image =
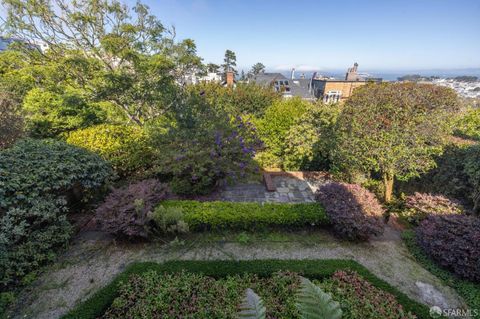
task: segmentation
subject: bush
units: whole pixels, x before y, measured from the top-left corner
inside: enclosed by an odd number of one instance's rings
[[[183,209],[179,207],[165,207],[161,205],[154,210],[151,216],[152,220],[159,230],[161,234],[172,234],[185,233],[189,231],[189,226],[185,221]]]
[[[131,125],[122,125],[102,124],[95,126],[78,130],[70,133],[67,137],[66,141],[70,144],[81,147],[98,154],[103,158],[111,163],[118,174],[123,176],[135,173],[146,169],[151,161],[151,152],[148,147],[146,135],[140,127]]]
[[[416,192],[414,195],[406,196],[405,203],[406,210],[403,214],[407,217],[408,221],[414,224],[418,224],[428,216],[433,215],[440,215],[459,214],[463,212],[463,207],[457,202],[440,195],[435,195],[420,193]]]
[[[208,194],[221,184],[244,178],[256,168],[252,159],[260,141],[256,138],[255,129],[249,120],[239,117],[233,118],[222,110],[211,106],[200,96],[191,96],[184,103],[180,103],[178,111],[174,112],[174,116],[162,126],[153,126],[150,130],[150,137],[156,151],[153,166],[154,173],[171,179],[170,187],[174,193],[186,195],[199,194]]]
[[[8,90],[1,85],[0,86],[0,149],[5,148],[11,145],[23,135],[23,127],[24,125],[22,116],[19,114],[20,102],[16,100],[13,94],[7,91]]]
[[[411,318],[416,318],[416,316],[410,312],[404,310],[403,306],[399,303],[394,295],[377,288],[360,276],[356,272],[339,270],[334,273],[331,279],[319,284],[321,288],[330,293],[335,300],[341,300],[342,310],[344,314],[344,318],[354,318],[375,319],[380,318],[384,319]]]
[[[457,122],[455,126],[455,133],[460,136],[477,140],[480,140],[480,109],[476,108],[469,108],[465,113]]]
[[[340,236],[349,240],[367,240],[372,236],[382,235],[384,224],[382,220],[382,215],[384,214],[384,210],[376,198],[372,193],[358,185],[334,182],[330,182],[321,186],[317,192],[317,200],[325,207],[327,215],[336,233]]]
[[[480,283],[480,219],[474,216],[458,215],[441,215],[439,216],[429,216],[416,228],[416,236],[418,244],[424,251],[428,255],[440,265],[452,271],[459,276]]]
[[[191,229],[197,230],[212,229],[228,229],[249,230],[257,228],[276,226],[292,226],[319,225],[328,224],[328,220],[322,207],[316,203],[289,204],[242,202],[214,202],[182,201],[170,200],[162,203],[163,207],[177,207],[182,209],[185,214],[185,220]]]
[[[9,285],[17,282],[23,277],[46,262],[54,259],[56,250],[60,247],[65,246],[72,231],[71,227],[67,220],[66,215],[70,208],[88,200],[108,179],[111,173],[111,169],[106,162],[96,155],[62,142],[50,140],[24,140],[17,143],[12,147],[0,152],[0,282],[2,289]]]
[[[285,170],[329,170],[331,167],[330,153],[332,148],[332,142],[334,139],[334,127],[338,116],[340,112],[340,105],[324,104],[316,104],[308,105],[305,113],[296,120],[287,133],[285,144],[285,151],[282,166]]]
[[[468,179],[468,184],[471,185],[469,196],[473,205],[473,212],[480,216],[480,145],[477,144],[467,149],[466,158],[464,164],[464,172]]]
[[[128,185],[127,187],[115,189],[107,196],[105,200],[96,210],[95,214],[97,223],[99,224],[100,228],[107,232],[120,237],[135,238],[147,238],[149,234],[148,227],[148,223],[150,218],[149,214],[158,203],[167,196],[167,186],[154,179],[149,179]]]
[[[310,104],[309,102],[304,101],[299,98],[293,98],[291,99],[278,101],[274,103],[266,110],[265,114],[261,119],[256,121],[260,139],[265,143],[265,150],[258,154],[257,160],[264,167],[268,167],[275,163],[280,163],[283,165],[287,144],[287,139],[288,133],[291,128],[306,111]],[[268,159],[268,162],[260,162],[261,159]],[[263,155],[263,153],[267,153],[269,155]]]

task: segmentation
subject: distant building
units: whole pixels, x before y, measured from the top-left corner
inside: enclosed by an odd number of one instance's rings
[[[9,38],[0,36],[0,52],[7,50],[11,44],[17,42],[19,43],[23,43],[28,47],[32,49],[44,50],[46,48],[42,46],[35,44],[30,44],[25,41],[19,39],[13,38]]]
[[[353,67],[348,69],[344,80],[317,78],[312,78],[312,87],[315,97],[326,103],[333,103],[346,100],[351,96],[355,88],[359,87],[372,82],[380,82],[383,80],[379,78],[363,78],[357,73],[358,65],[356,62]]]
[[[260,73],[260,74],[251,76],[248,80],[249,82],[253,82],[261,86],[267,87],[271,87],[275,91],[281,93],[284,98],[299,97],[306,100],[316,100],[315,96],[311,87],[311,80],[303,78],[295,79],[294,74],[294,70],[292,70],[292,76],[290,80],[281,73]]]

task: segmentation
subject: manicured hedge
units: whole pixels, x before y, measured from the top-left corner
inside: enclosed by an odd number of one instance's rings
[[[269,260],[235,261],[172,261],[161,264],[149,262],[132,264],[109,284],[97,292],[90,298],[79,305],[62,318],[67,319],[73,318],[80,319],[95,318],[103,314],[117,296],[117,292],[120,282],[125,282],[133,274],[141,274],[147,271],[152,270],[159,272],[177,272],[183,270],[195,273],[199,273],[216,278],[220,278],[230,275],[246,273],[254,273],[260,276],[269,276],[276,271],[285,270],[297,272],[310,279],[321,279],[331,277],[336,270],[351,270],[356,272],[376,287],[393,294],[406,310],[416,314],[420,318],[430,318],[428,307],[413,300],[384,281],[376,277],[363,266],[352,260]]]
[[[180,207],[185,214],[184,218],[190,229],[196,230],[213,229],[242,229],[247,230],[255,228],[278,226],[294,226],[317,225],[328,224],[328,219],[322,206],[317,203],[285,204],[273,203],[237,202],[204,202],[184,200],[169,200],[160,204],[166,207]]]
[[[429,258],[417,244],[414,230],[409,230],[402,233],[402,237],[403,241],[417,262],[419,263],[426,269],[440,279],[447,285],[453,288],[463,299],[470,309],[480,309],[480,285],[464,279],[459,278],[452,273],[438,266],[433,260]]]

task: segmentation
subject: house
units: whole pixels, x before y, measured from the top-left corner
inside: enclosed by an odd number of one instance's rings
[[[314,75],[312,78],[312,89],[316,98],[321,100],[326,103],[333,103],[346,100],[350,97],[355,89],[368,83],[377,82],[382,82],[382,78],[363,78],[357,73],[358,65],[356,62],[353,67],[348,69],[344,80],[325,78],[318,78]]]
[[[303,78],[295,79],[293,69],[292,73],[292,77],[290,79],[286,77],[280,73],[262,73],[255,75],[251,76],[248,80],[249,82],[253,82],[261,86],[267,87],[271,87],[274,91],[279,92],[283,95],[284,98],[299,97],[306,100],[312,100],[312,101],[316,99],[311,88],[311,80]]]

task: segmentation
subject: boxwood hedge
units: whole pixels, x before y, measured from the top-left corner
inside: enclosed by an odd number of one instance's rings
[[[320,204],[316,203],[283,204],[277,203],[235,202],[221,202],[217,201],[209,202],[203,202],[188,200],[170,200],[161,203],[165,207],[178,207],[182,209],[185,215],[184,220],[188,223],[190,229],[196,230],[213,229],[237,229],[248,230],[256,228],[282,226],[290,226],[323,225],[328,224],[328,219],[323,208]]]
[[[132,264],[109,284],[90,297],[61,318],[66,319],[79,319],[96,318],[105,312],[117,296],[120,282],[124,282],[133,274],[141,274],[147,271],[152,270],[159,272],[178,272],[183,270],[195,273],[199,273],[216,278],[221,278],[230,275],[248,273],[254,273],[261,277],[266,277],[277,271],[284,270],[297,272],[311,279],[323,279],[332,276],[336,270],[350,270],[355,271],[374,286],[394,295],[405,310],[416,314],[418,318],[430,318],[428,307],[409,298],[404,294],[368,271],[365,267],[352,260],[266,260],[236,261],[230,260],[228,261],[171,261],[160,264],[151,262],[137,263]]]

